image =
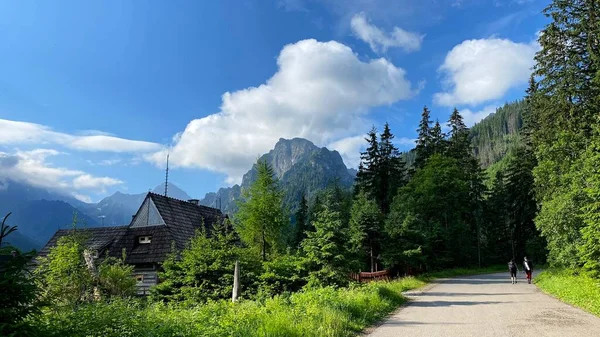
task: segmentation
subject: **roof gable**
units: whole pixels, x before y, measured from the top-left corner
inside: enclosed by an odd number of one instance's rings
[[[132,220],[130,227],[134,228],[141,227],[157,226],[166,225],[166,224],[156,206],[151,198],[147,196],[143,203],[136,214]]]

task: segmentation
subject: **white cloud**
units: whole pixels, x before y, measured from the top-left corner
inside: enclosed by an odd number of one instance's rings
[[[496,106],[487,106],[480,111],[476,111],[474,112],[469,109],[465,109],[459,110],[467,127],[471,127],[489,115],[496,112]]]
[[[73,186],[77,189],[100,189],[104,192],[105,187],[117,185],[124,183],[120,180],[108,177],[95,177],[88,174],[83,174],[73,179]]]
[[[360,152],[365,148],[366,144],[366,140],[367,134],[364,135],[352,136],[340,139],[329,144],[327,148],[331,150],[335,150],[339,152],[348,168],[358,168],[360,161]]]
[[[433,98],[438,105],[449,106],[464,104],[474,105],[491,100],[502,98],[509,89],[527,83],[534,61],[534,56],[539,47],[536,43],[518,43],[505,39],[497,39],[467,40],[456,46],[448,53],[443,64],[440,68],[445,77],[444,81],[447,88],[446,92],[436,93]]]
[[[99,134],[99,131],[86,131],[86,135],[74,135],[57,132],[46,126],[33,123],[0,119],[0,145],[17,144],[57,144],[72,149],[84,151],[117,152],[148,152],[155,151],[161,148],[161,145],[150,142],[125,139],[112,136],[105,134]]]
[[[394,143],[397,147],[414,147],[416,144],[416,139],[413,139],[405,137],[400,137],[402,138],[396,138],[396,142],[395,140]]]
[[[220,112],[190,122],[182,133],[174,137],[174,145],[169,149],[171,162],[174,167],[196,167],[226,173],[228,183],[239,182],[243,173],[249,168],[259,155],[271,149],[279,138],[304,137],[320,145],[364,132],[366,115],[371,107],[389,104],[412,97],[415,93],[405,75],[405,71],[382,58],[361,62],[350,48],[335,41],[321,42],[311,39],[284,46],[277,60],[278,71],[263,85],[223,94]],[[167,149],[146,157],[158,165],[164,165]]]
[[[374,52],[385,51],[391,47],[399,47],[403,49],[407,52],[415,51],[420,49],[424,35],[420,35],[416,33],[406,31],[398,27],[394,27],[390,33],[386,33],[379,28],[369,22],[364,11],[353,16],[351,20],[351,28],[354,34],[360,39],[369,44],[369,45]]]
[[[82,171],[59,167],[55,167],[46,161],[48,157],[57,156],[63,153],[50,149],[36,149],[29,151],[17,151],[11,154],[0,151],[0,180],[7,178],[29,184],[38,187],[61,191],[66,194],[72,195],[81,200],[89,200],[81,192],[81,190],[87,191],[102,192],[108,187],[123,183],[120,180],[108,177],[96,177]]]

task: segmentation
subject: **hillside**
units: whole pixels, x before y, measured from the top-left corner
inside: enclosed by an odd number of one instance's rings
[[[355,175],[355,170],[349,170],[345,165],[338,151],[331,151],[326,148],[319,148],[309,141],[301,138],[288,139],[280,139],[270,152],[261,156],[259,160],[266,160],[273,168],[275,175],[280,181],[280,186],[285,191],[284,203],[290,210],[294,211],[303,192],[309,197],[319,190],[336,181],[343,187],[352,187]],[[235,213],[237,209],[236,201],[240,199],[242,190],[250,186],[256,177],[256,170],[254,165],[243,177],[241,185],[237,185],[227,188],[221,188],[217,193],[209,193],[199,202],[204,205],[219,208],[228,214]]]
[[[474,153],[478,159],[482,167],[486,168],[498,162],[508,154],[510,150],[520,143],[520,130],[523,125],[523,112],[525,108],[525,102],[521,100],[510,103],[507,103],[503,106],[497,109],[495,113],[488,116],[478,123],[473,126],[470,131],[470,138]]]

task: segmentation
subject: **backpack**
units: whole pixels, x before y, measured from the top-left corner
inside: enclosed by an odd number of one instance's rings
[[[514,262],[510,261],[508,264],[509,270],[511,270],[512,271],[516,269],[516,264],[515,266]]]

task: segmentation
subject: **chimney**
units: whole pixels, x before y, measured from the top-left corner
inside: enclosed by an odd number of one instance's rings
[[[193,204],[198,205],[199,203],[199,199],[189,199],[188,202]]]

